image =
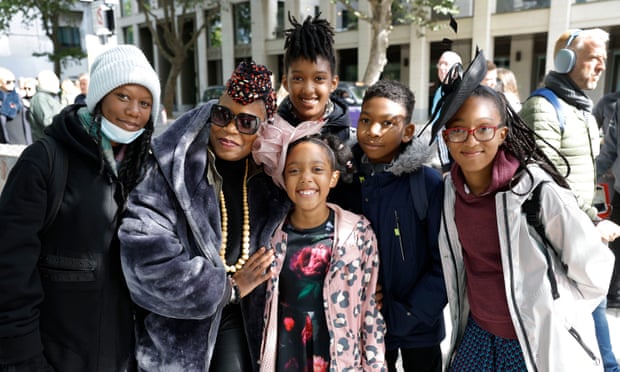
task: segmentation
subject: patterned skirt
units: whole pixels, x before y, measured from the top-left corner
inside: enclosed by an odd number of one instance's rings
[[[460,372],[467,372],[471,371],[482,372],[508,372],[527,371],[522,351],[518,340],[507,339],[496,336],[480,328],[471,317],[469,317],[462,341],[450,366],[449,371]]]

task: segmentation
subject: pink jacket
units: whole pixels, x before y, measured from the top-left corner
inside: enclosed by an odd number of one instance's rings
[[[335,234],[329,271],[324,283],[323,290],[326,317],[330,335],[330,371],[385,371],[384,346],[385,322],[375,303],[375,293],[379,269],[379,260],[376,238],[368,220],[364,217],[345,210],[330,203],[329,207],[335,211]],[[261,372],[271,372],[275,370],[277,349],[278,298],[279,276],[286,253],[287,234],[283,232],[281,223],[271,240],[271,247],[276,249],[275,265],[271,268],[275,274],[267,283],[265,314],[265,325],[261,350]]]

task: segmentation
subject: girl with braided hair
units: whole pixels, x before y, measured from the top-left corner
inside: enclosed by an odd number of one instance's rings
[[[14,166],[0,198],[0,266],[0,293],[0,371],[126,371],[132,360],[133,317],[130,297],[121,270],[117,232],[128,194],[144,174],[149,145],[157,117],[160,97],[160,83],[157,75],[142,52],[133,45],[118,45],[105,50],[92,63],[87,105],[70,105],[54,117],[53,123],[45,129],[45,137],[28,147]]]
[[[336,62],[334,46],[334,30],[327,20],[316,17],[308,17],[300,24],[295,17],[289,15],[289,20],[293,27],[285,31],[284,73],[282,79],[282,86],[288,91],[288,95],[278,107],[278,114],[295,127],[305,121],[313,121],[322,126],[322,132],[334,134],[345,141],[349,138],[350,122],[347,105],[339,100],[331,99],[330,95],[337,87],[339,78],[336,72]]]
[[[232,74],[221,97],[182,115],[161,135],[153,141],[148,169],[144,179],[129,196],[128,207],[119,232],[122,266],[132,298],[141,309],[137,317],[137,360],[139,369],[145,371],[228,371],[243,372],[257,370],[258,366],[265,294],[263,282],[271,276],[267,269],[273,259],[273,253],[264,249],[280,218],[285,215],[288,207],[286,196],[256,164],[250,155],[260,124],[274,119],[276,107],[270,72],[265,66],[250,62],[241,62]]]
[[[544,153],[536,145],[536,136],[510,106],[503,94],[480,84],[486,73],[485,57],[480,51],[465,73],[448,84],[448,93],[440,117],[433,123],[432,138],[445,125],[442,135],[455,162],[446,177],[442,222],[439,240],[443,269],[453,326],[447,364],[450,371],[593,371],[602,369],[591,313],[605,295],[613,264],[612,255],[601,240],[592,238],[600,235],[588,217],[580,208],[567,183]]]

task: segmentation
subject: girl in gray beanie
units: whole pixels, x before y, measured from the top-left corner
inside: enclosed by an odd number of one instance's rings
[[[0,370],[29,371],[126,371],[134,368],[133,343],[133,308],[121,270],[117,232],[120,216],[125,207],[126,197],[144,174],[147,155],[160,101],[160,85],[158,77],[141,51],[134,46],[122,45],[109,48],[97,57],[91,67],[87,105],[69,105],[58,114],[51,125],[45,129],[45,136],[24,151],[12,170],[0,198],[0,285]]]

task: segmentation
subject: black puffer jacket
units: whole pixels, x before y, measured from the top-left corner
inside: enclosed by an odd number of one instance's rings
[[[78,106],[69,106],[57,116],[45,132],[66,149],[69,159],[68,179],[61,208],[51,228],[45,236],[41,234],[49,198],[47,180],[49,172],[48,155],[39,141],[26,149],[12,171],[0,198],[0,352],[0,366],[24,362],[33,364],[41,363],[41,352],[56,371],[117,371],[125,369],[131,355],[132,315],[129,296],[120,268],[119,243],[116,233],[118,225],[118,209],[123,203],[115,197],[120,186],[112,171],[106,168],[101,174],[99,149],[93,140],[86,132],[78,119]]]

